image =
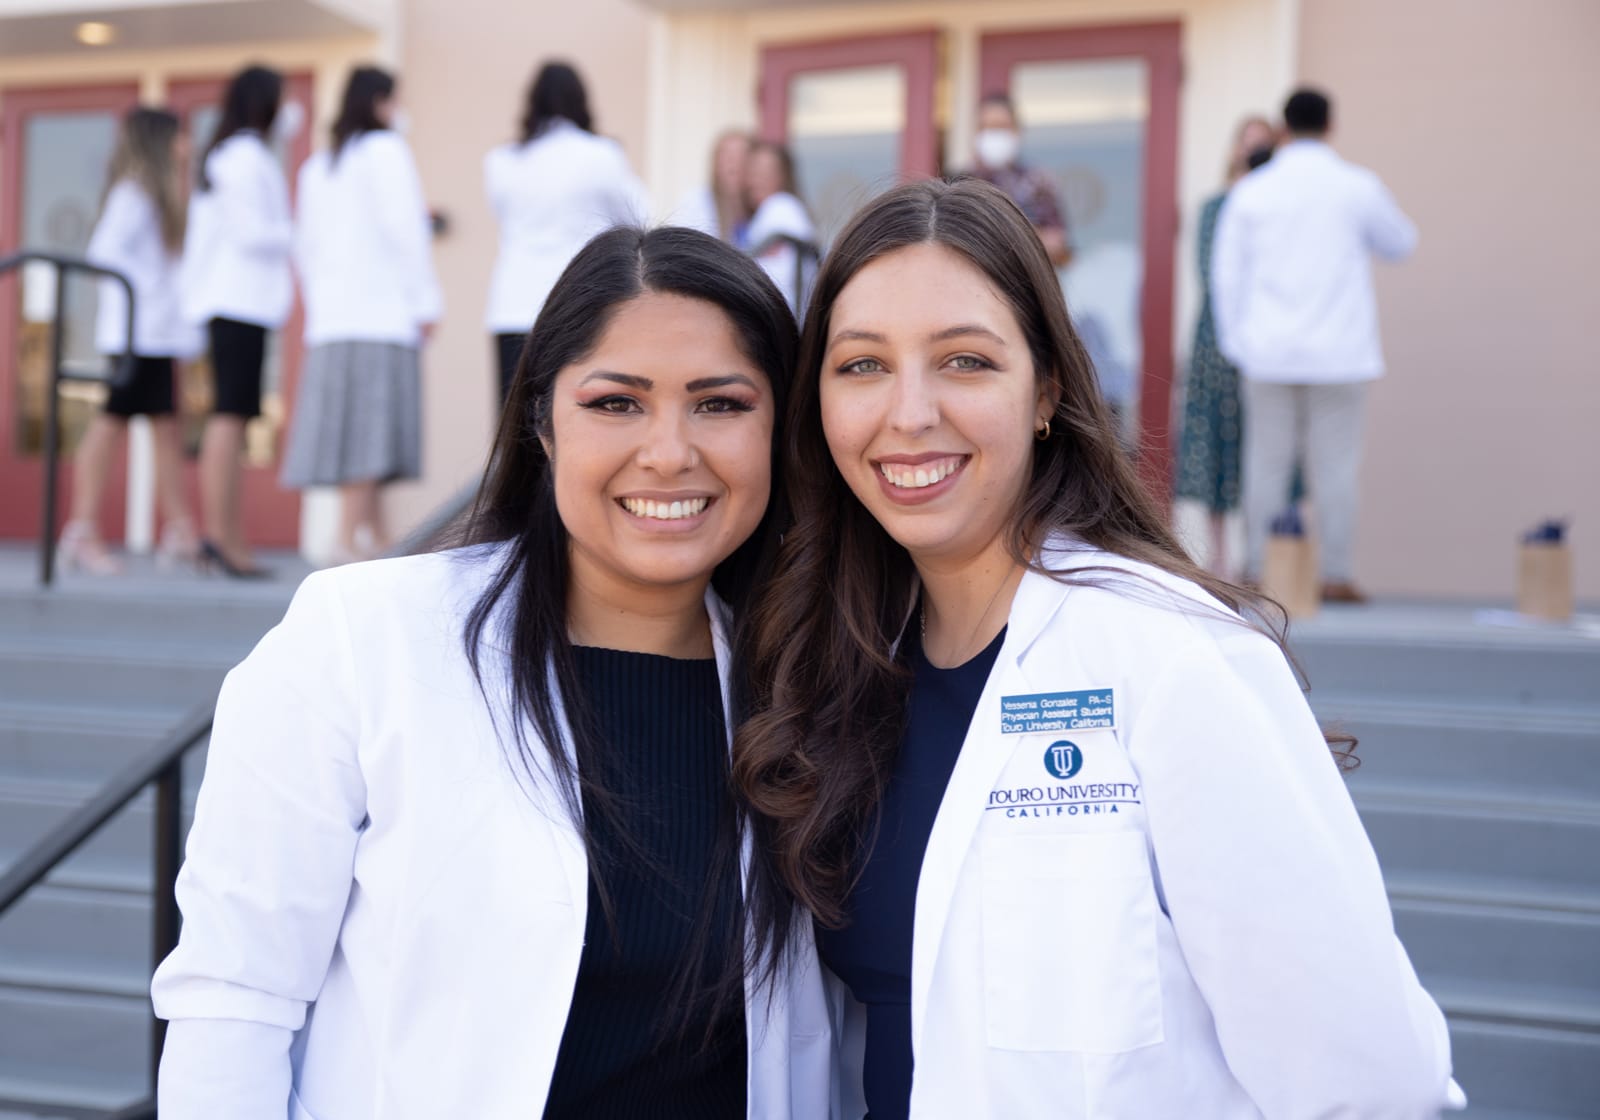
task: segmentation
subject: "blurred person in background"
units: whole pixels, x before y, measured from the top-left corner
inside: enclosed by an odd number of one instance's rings
[[[577,251],[597,233],[616,225],[645,223],[651,215],[648,197],[619,144],[596,134],[585,86],[573,66],[551,61],[540,68],[529,88],[519,141],[502,145],[487,153],[484,171],[488,199],[500,226],[500,244],[490,286],[486,323],[494,337],[501,404],[507,399],[525,338],[556,280]]]
[[[59,544],[64,565],[95,574],[115,574],[122,566],[106,549],[98,524],[111,458],[130,417],[143,414],[151,420],[156,495],[164,522],[156,554],[163,563],[195,560],[200,541],[182,489],[180,440],[175,410],[175,361],[195,357],[203,345],[200,331],[183,317],[176,297],[185,226],[185,170],[188,148],[178,117],[164,109],[136,108],[124,117],[111,164],[103,210],[85,252],[91,263],[123,273],[132,284],[135,303],[133,338],[134,365],[129,379],[110,388],[103,410],[91,420],[80,441],[74,464],[72,510]],[[105,280],[100,287],[95,346],[106,355],[122,355],[127,345],[127,297],[120,283]]]
[[[1265,117],[1249,116],[1237,125],[1225,174],[1224,189],[1205,202],[1199,216],[1196,238],[1196,258],[1201,290],[1201,307],[1194,333],[1185,392],[1185,411],[1179,440],[1175,494],[1175,528],[1199,565],[1225,578],[1235,578],[1243,568],[1243,525],[1238,510],[1240,500],[1242,420],[1238,370],[1218,351],[1211,298],[1210,269],[1215,227],[1227,191],[1251,169],[1270,158],[1277,132]]]
[[[192,196],[181,278],[183,311],[192,321],[207,324],[214,383],[212,414],[206,422],[200,450],[199,479],[204,534],[200,547],[202,562],[235,577],[260,577],[267,572],[254,564],[244,533],[241,497],[244,435],[247,422],[260,413],[267,331],[281,327],[290,313],[293,295],[290,262],[292,230],[288,190],[282,169],[269,144],[280,115],[283,83],[278,71],[252,65],[236,75],[227,89],[217,130],[199,164],[198,189]]]
[[[978,130],[974,138],[975,164],[970,174],[997,187],[1021,209],[1039,236],[1053,265],[1058,269],[1068,264],[1072,257],[1064,211],[1055,185],[1046,171],[1025,166],[1020,159],[1022,144],[1020,127],[1011,98],[1003,93],[992,93],[980,100],[978,115]]]
[[[381,515],[380,487],[390,482],[420,477],[422,416],[419,349],[441,313],[441,295],[432,264],[428,213],[416,167],[399,127],[395,77],[376,67],[359,67],[349,77],[329,149],[312,156],[300,171],[295,248],[305,307],[306,362],[282,472],[285,487],[339,486],[342,507],[334,562],[372,558],[385,551],[389,543]]]
[[[751,144],[751,137],[742,131],[730,130],[721,134],[713,144],[709,183],[687,196],[677,210],[675,223],[707,233],[731,244],[738,244],[751,214],[745,192],[745,167]]]
[[[810,271],[809,263],[794,246],[773,238],[786,237],[813,244],[816,234],[814,223],[798,193],[792,156],[783,145],[765,140],[757,140],[750,144],[745,166],[746,199],[751,215],[744,234],[744,245],[779,288],[792,310],[801,312]]]
[[[1328,144],[1332,115],[1328,96],[1304,87],[1288,97],[1283,114],[1288,139],[1267,164],[1240,181],[1228,194],[1219,214],[1211,265],[1212,300],[1219,350],[1241,371],[1248,428],[1243,452],[1243,495],[1247,540],[1246,575],[1258,580],[1270,522],[1282,511],[1296,460],[1300,458],[1315,507],[1324,602],[1362,602],[1366,598],[1353,582],[1353,551],[1367,386],[1384,373],[1370,257],[1398,261],[1412,253],[1418,231],[1374,172],[1343,161]]]

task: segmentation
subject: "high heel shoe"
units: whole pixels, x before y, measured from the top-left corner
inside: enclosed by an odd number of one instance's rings
[[[215,542],[203,538],[199,543],[199,565],[203,571],[209,572],[217,569],[230,578],[239,579],[262,579],[270,577],[271,569],[255,566],[242,566],[235,564]]]
[[[72,520],[64,526],[57,548],[57,555],[64,568],[99,576],[119,575],[123,570],[122,564],[112,556],[100,538],[94,525],[88,521]]]
[[[200,542],[194,523],[187,518],[176,518],[168,521],[164,526],[156,552],[156,561],[159,568],[170,570],[182,566],[199,566],[201,557]]]

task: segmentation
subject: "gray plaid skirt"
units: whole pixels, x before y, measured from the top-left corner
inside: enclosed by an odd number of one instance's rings
[[[357,341],[328,343],[308,350],[281,474],[281,484],[288,489],[366,481],[387,482],[421,476],[421,396],[419,355],[416,347],[388,343]]]

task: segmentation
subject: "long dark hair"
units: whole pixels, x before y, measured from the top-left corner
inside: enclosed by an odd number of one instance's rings
[[[893,651],[918,593],[912,560],[853,495],[833,460],[822,427],[818,385],[834,304],[844,286],[868,264],[899,249],[932,242],[953,251],[981,270],[1013,312],[1028,342],[1035,371],[1059,395],[1048,438],[1035,442],[1030,480],[1012,517],[1008,544],[1015,561],[1039,572],[1035,551],[1053,534],[1067,533],[1091,547],[1144,563],[1194,582],[1232,611],[1246,612],[1283,644],[1282,615],[1267,623],[1270,606],[1194,564],[1184,552],[1120,444],[1089,358],[1070,323],[1053,268],[1025,216],[1003,193],[978,179],[910,183],[881,196],[856,215],[823,263],[802,334],[799,371],[790,398],[784,451],[794,521],[785,534],[777,573],[752,614],[750,679],[754,682],[755,713],[736,733],[734,777],[749,805],[755,837],[748,905],[772,965],[787,948],[796,900],[828,927],[844,922],[844,905],[898,748],[912,674]],[[1069,574],[1047,573],[1064,582],[1105,584],[1122,573],[1079,569]]]
[[[340,111],[331,129],[330,164],[336,164],[344,146],[349,140],[365,132],[381,130],[389,127],[378,118],[377,104],[392,97],[397,85],[392,74],[377,67],[363,66],[352,70],[343,94]]]
[[[224,96],[221,116],[215,133],[207,145],[198,163],[197,182],[201,191],[209,191],[211,186],[205,170],[207,158],[223,143],[238,132],[253,131],[268,137],[279,110],[282,98],[283,80],[280,72],[264,66],[251,65],[232,78]]]
[[[568,63],[554,61],[543,64],[529,87],[525,110],[521,123],[521,140],[525,143],[541,135],[555,119],[565,119],[586,132],[592,132],[594,125],[584,84],[577,71]]]
[[[124,179],[134,182],[147,194],[158,215],[163,244],[170,251],[176,252],[182,249],[186,220],[182,176],[176,165],[175,142],[182,129],[177,115],[163,109],[136,107],[124,117],[108,173],[106,193]]]
[[[554,382],[561,371],[593,351],[619,307],[647,291],[704,300],[728,316],[746,356],[767,376],[781,425],[797,349],[797,329],[781,294],[754,261],[714,237],[685,228],[616,228],[597,236],[576,255],[551,292],[524,346],[481,490],[463,534],[463,543],[505,542],[505,561],[469,615],[463,637],[473,671],[484,686],[482,650],[490,621],[505,616],[496,630],[508,638],[508,676],[516,711],[507,723],[518,769],[531,780],[548,767],[572,819],[583,832],[591,876],[609,920],[612,912],[604,868],[595,859],[594,813],[605,816],[611,835],[630,837],[625,815],[607,780],[608,756],[579,685],[568,629],[569,537],[557,510],[551,462],[541,441],[552,437],[551,411]],[[742,923],[717,930],[715,886],[738,870],[738,817],[731,791],[678,988],[664,1006],[681,1008],[688,1023],[695,1008],[725,1009],[742,978]],[[713,587],[741,620],[752,592],[777,555],[777,512],[784,504],[776,425],[772,457],[772,499],[754,534],[712,574]],[[735,627],[730,698],[736,714],[747,707],[748,684],[739,673],[748,660],[746,632]],[[704,976],[705,949],[715,946],[730,966],[722,975]],[[521,730],[521,718],[530,721],[542,745],[538,759]]]

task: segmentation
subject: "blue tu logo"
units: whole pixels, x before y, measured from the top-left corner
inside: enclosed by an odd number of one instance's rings
[[[1082,750],[1075,744],[1066,740],[1060,740],[1050,745],[1046,750],[1044,757],[1044,763],[1047,770],[1055,778],[1063,780],[1071,778],[1079,772],[1083,764]]]

